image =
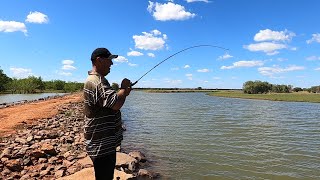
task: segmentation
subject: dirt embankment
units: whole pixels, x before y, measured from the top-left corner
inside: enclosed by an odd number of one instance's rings
[[[0,109],[0,137],[10,133],[15,133],[14,129],[21,124],[25,124],[30,123],[35,120],[47,118],[51,118],[58,113],[58,106],[62,104],[73,102],[78,102],[82,101],[82,93],[77,93],[65,96],[59,98],[36,102],[23,104],[5,108]]]

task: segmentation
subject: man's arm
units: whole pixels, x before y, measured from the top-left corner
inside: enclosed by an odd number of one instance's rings
[[[125,80],[124,78],[121,84],[121,89],[118,91],[117,96],[118,94],[118,98],[116,102],[112,108],[114,110],[119,110],[123,105],[125,101],[127,96],[130,94],[131,90],[131,81],[125,78]]]
[[[126,94],[126,89],[120,89],[117,94],[118,96],[118,98],[116,102],[112,108],[114,110],[119,110],[123,105],[125,101],[127,94],[126,96],[127,92]]]

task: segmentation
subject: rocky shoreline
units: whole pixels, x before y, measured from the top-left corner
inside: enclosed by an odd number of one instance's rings
[[[71,103],[59,105],[59,113],[52,118],[40,119],[35,121],[31,124],[23,122],[16,126],[16,133],[3,136],[0,140],[0,179],[55,179],[71,175],[86,168],[93,167],[91,162],[85,151],[83,132],[82,128],[84,123],[82,110],[84,105],[80,102],[69,102]],[[141,177],[152,179],[160,176],[158,173],[149,172],[143,168],[147,160],[143,154],[138,151],[134,151],[127,154],[123,152],[117,152],[117,162],[115,172],[115,179],[133,179]]]

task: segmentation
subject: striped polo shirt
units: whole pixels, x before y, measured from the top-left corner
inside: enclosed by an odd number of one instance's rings
[[[89,156],[98,157],[108,155],[116,152],[116,147],[120,145],[123,138],[123,133],[121,116],[121,112],[111,109],[116,102],[118,98],[116,91],[113,90],[107,80],[96,72],[89,71],[89,75],[84,85],[84,110],[85,118],[84,133],[85,141],[87,152]]]

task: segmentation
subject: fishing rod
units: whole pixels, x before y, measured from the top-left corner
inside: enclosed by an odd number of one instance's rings
[[[139,79],[140,80],[151,71],[164,62],[176,55],[180,53],[189,49],[201,47],[209,47],[218,48],[228,51],[229,49],[219,46],[211,45],[196,45],[194,46],[188,47],[177,52],[171,55],[157,64],[152,68],[140,77],[138,80],[131,84],[131,87],[138,83]]]

